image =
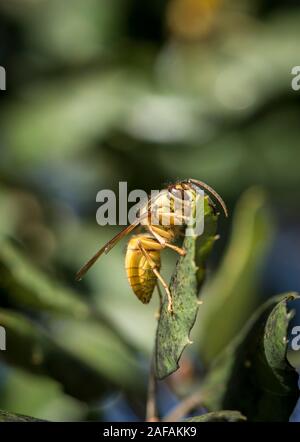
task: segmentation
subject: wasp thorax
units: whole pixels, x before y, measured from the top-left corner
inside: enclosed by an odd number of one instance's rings
[[[179,186],[170,187],[159,192],[154,198],[150,198],[148,210],[150,215],[149,220],[152,225],[170,226],[177,225],[181,226],[187,224],[194,211],[195,203],[197,195],[194,189],[188,188],[184,188],[178,185]]]

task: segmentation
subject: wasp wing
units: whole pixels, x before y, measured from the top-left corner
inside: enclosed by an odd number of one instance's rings
[[[76,275],[75,279],[78,281],[82,279],[82,278],[98,259],[103,253],[107,254],[117,243],[121,239],[132,231],[141,223],[142,219],[148,216],[148,212],[142,216],[138,218],[135,222],[126,227],[114,237],[107,243],[88,261],[86,263],[76,274]]]
[[[75,279],[78,281],[82,279],[82,278],[87,272],[94,264],[103,253],[107,254],[116,244],[120,240],[125,236],[135,229],[142,221],[146,219],[146,222],[150,222],[147,219],[152,212],[152,205],[156,200],[159,196],[159,194],[152,197],[152,198],[148,197],[148,200],[144,208],[140,209],[140,212],[144,210],[146,212],[142,212],[136,221],[126,227],[114,237],[106,244],[76,273]]]

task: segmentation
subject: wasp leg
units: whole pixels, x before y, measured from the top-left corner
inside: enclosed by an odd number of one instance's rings
[[[171,249],[178,253],[179,255],[184,256],[186,253],[186,251],[182,248],[176,246],[172,244],[167,242],[165,238],[164,238],[154,231],[151,225],[147,226],[148,229],[155,238],[164,249],[166,247]]]
[[[148,229],[155,238],[159,243],[162,247],[163,248],[165,247],[167,242],[165,238],[161,237],[159,234],[155,232],[151,225],[147,225],[147,227]]]
[[[164,288],[168,298],[168,312],[172,314],[173,314],[173,301],[171,293],[167,284],[159,272],[156,264],[152,259],[144,247],[141,241],[138,241],[138,245],[142,253],[145,257],[150,265],[153,272],[159,280]]]
[[[156,285],[159,297],[159,308],[155,315],[155,317],[157,320],[161,317],[160,316],[162,308],[163,300],[161,290],[158,283]]]
[[[177,252],[179,255],[184,256],[186,255],[186,250],[182,248],[176,246],[170,243],[167,243],[166,241],[165,247],[167,247]]]

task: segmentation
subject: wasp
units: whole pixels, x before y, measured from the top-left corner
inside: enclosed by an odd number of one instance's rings
[[[220,195],[212,188],[204,182],[193,179],[187,179],[169,185],[154,198],[148,197],[148,201],[140,210],[137,219],[114,237],[97,252],[76,274],[76,280],[80,280],[94,264],[102,254],[106,254],[123,238],[139,226],[143,227],[145,232],[132,236],[127,245],[125,260],[125,268],[129,284],[137,297],[142,303],[146,304],[150,302],[155,287],[161,283],[167,296],[168,302],[168,312],[173,313],[173,299],[168,285],[160,273],[161,263],[161,251],[168,247],[183,257],[186,253],[184,249],[173,243],[184,233],[184,228],[188,223],[198,195],[205,190],[218,200],[227,218],[228,214],[226,205]]]

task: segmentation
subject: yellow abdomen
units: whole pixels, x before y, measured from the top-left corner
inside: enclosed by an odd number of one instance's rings
[[[149,303],[157,281],[157,277],[153,272],[150,264],[139,248],[139,241],[140,241],[152,260],[156,265],[159,271],[161,263],[160,257],[161,245],[153,238],[147,235],[140,234],[142,235],[133,236],[128,243],[125,260],[125,266],[128,280],[131,287],[135,294],[142,303]]]

